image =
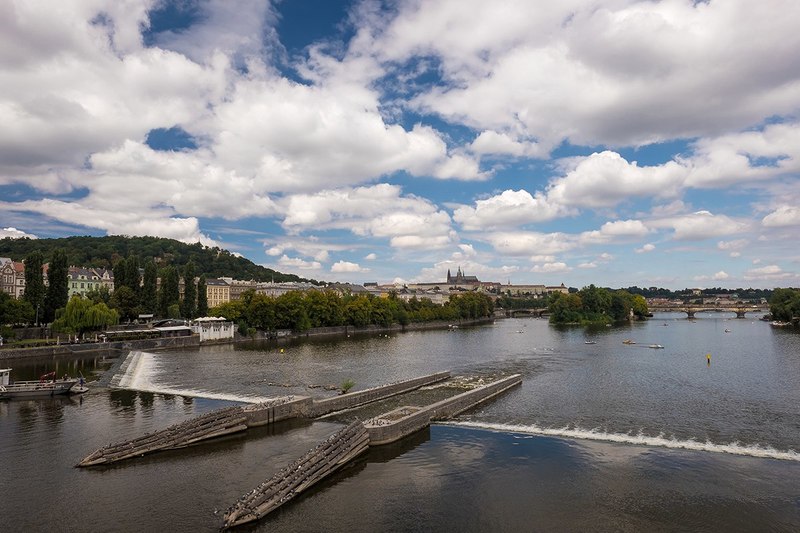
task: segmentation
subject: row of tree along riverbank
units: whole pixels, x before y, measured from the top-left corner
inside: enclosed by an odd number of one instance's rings
[[[110,342],[53,343],[45,346],[17,347],[3,346],[0,350],[0,360],[5,359],[32,358],[58,356],[71,356],[96,352],[139,350],[153,351],[165,349],[192,349],[200,346],[199,335],[150,339],[134,339]],[[356,335],[384,334],[433,329],[447,329],[455,325],[462,327],[474,326],[491,323],[493,318],[485,318],[457,320],[453,322],[437,321],[409,324],[404,326],[397,324],[386,326],[367,325],[363,327],[343,326],[312,328],[302,332],[294,332],[290,330],[281,330],[269,332],[257,331],[250,336],[236,335],[232,340],[216,340],[208,344],[225,344],[243,342],[258,342],[274,340],[281,342],[287,340],[308,337],[336,336],[345,337]]]

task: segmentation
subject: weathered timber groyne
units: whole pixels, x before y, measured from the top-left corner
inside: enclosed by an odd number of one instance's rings
[[[223,530],[258,520],[332,473],[367,450],[369,445],[369,434],[361,422],[356,421],[334,434],[298,459],[279,471],[271,478],[241,497],[224,515]]]
[[[97,450],[79,462],[77,466],[84,467],[109,464],[159,451],[185,447],[206,440],[243,431],[249,428],[263,425],[298,416],[307,410],[311,402],[311,398],[287,396],[261,403],[244,406],[235,406],[219,409],[131,440],[105,446]]]
[[[246,422],[247,418],[240,407],[230,407],[214,411],[171,426],[165,429],[150,433],[129,441],[107,445],[97,450],[82,460],[77,466],[84,467],[111,463],[157,451],[184,447],[199,441],[242,431],[247,428]]]

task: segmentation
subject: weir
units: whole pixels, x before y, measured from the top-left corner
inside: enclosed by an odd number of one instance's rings
[[[427,427],[432,419],[439,420],[447,419],[499,395],[522,382],[521,375],[515,374],[425,407],[409,406],[399,408],[364,423],[356,420],[315,447],[243,496],[226,511],[222,528],[227,529],[259,520],[360,455],[369,447],[378,446],[391,443]]]
[[[499,395],[522,383],[521,375],[513,374],[426,406],[403,406],[363,422],[355,420],[240,498],[224,515],[223,530],[260,519],[334,472],[363,453],[371,446],[379,446],[395,442],[430,425],[432,420],[445,420]],[[332,412],[350,409],[446,380],[450,377],[450,372],[440,372],[429,375],[316,401],[306,396],[288,396],[254,404],[219,409],[129,441],[104,446],[87,456],[76,466],[83,467],[109,464],[161,450],[181,448],[206,440],[295,417],[318,417]],[[112,385],[125,386],[136,380],[143,363],[142,352],[137,352],[124,363],[119,380],[115,375]]]
[[[83,467],[109,464],[159,451],[185,447],[202,441],[293,418],[311,418],[334,411],[362,405],[416,389],[449,378],[449,372],[440,372],[429,375],[316,401],[306,396],[286,396],[244,406],[228,407],[210,412],[158,431],[127,441],[107,445],[97,450],[79,462],[76,466]],[[115,375],[112,385],[123,386],[130,383],[137,378],[145,359],[142,352],[135,352],[125,361],[120,380]]]

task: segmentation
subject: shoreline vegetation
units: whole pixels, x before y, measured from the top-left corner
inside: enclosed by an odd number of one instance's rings
[[[435,321],[452,321],[486,318],[494,315],[494,303],[490,297],[484,294],[467,292],[450,296],[449,302],[439,305],[426,298],[402,300],[394,292],[385,298],[367,295],[340,294],[332,289],[302,292],[294,291],[275,297],[257,293],[251,290],[245,291],[239,299],[224,303],[209,310],[209,315],[222,317],[237,324],[239,333],[243,336],[252,336],[257,330],[269,333],[284,330],[302,333],[313,328],[348,326],[362,328],[370,325],[388,327],[394,324],[404,327],[411,324]]]
[[[453,326],[466,327],[490,324],[494,321],[495,317],[483,317],[474,319],[461,319],[452,324],[445,321],[436,321],[412,323],[404,326],[397,324],[386,326],[371,325],[362,327],[344,326],[311,328],[303,332],[280,331],[280,335],[269,335],[264,332],[250,336],[237,335],[233,338],[213,341],[201,344],[202,346],[272,341],[278,343],[301,338],[324,337],[341,337],[348,338],[354,335],[384,334],[437,329],[453,329]],[[158,339],[131,340],[108,342],[92,342],[51,344],[44,346],[22,347],[6,345],[0,349],[0,360],[88,354],[95,352],[105,352],[115,350],[154,350],[200,347],[199,338],[195,335],[190,337],[177,337]]]

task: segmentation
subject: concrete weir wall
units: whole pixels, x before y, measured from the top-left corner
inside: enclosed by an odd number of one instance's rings
[[[353,392],[329,398],[314,401],[312,410],[309,414],[310,417],[318,417],[333,412],[351,408],[413,390],[423,386],[442,381],[450,377],[450,372],[440,372],[396,383]]]
[[[409,407],[402,407],[366,422],[365,426],[370,434],[370,446],[387,444],[394,442],[421,429],[430,424],[431,420],[441,420],[449,418],[503,393],[509,389],[522,383],[522,379],[519,374],[515,374],[475,389],[460,394],[423,408]],[[413,412],[401,418],[395,418],[397,414],[404,410],[408,410]]]
[[[443,420],[457,415],[473,407],[478,404],[501,394],[509,389],[522,383],[522,377],[518,373],[477,388],[441,401],[431,405],[426,408],[430,413],[431,420]]]
[[[422,429],[430,424],[430,412],[426,409],[420,409],[396,421],[385,420],[395,413],[404,409],[409,409],[409,406],[405,406],[385,414],[381,418],[374,419],[365,423],[370,439],[370,446],[377,446],[391,443]]]
[[[241,408],[246,417],[247,428],[261,426],[292,418],[302,417],[306,413],[311,410],[313,403],[311,397],[301,396],[286,396],[288,397],[279,398],[266,402],[246,406]]]

